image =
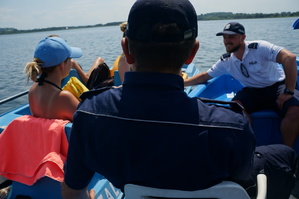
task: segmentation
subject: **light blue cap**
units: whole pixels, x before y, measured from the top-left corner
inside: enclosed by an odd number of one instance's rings
[[[61,63],[67,59],[68,58],[78,58],[82,56],[82,51],[80,48],[74,47],[70,47],[64,39],[57,37],[48,37],[46,38],[41,40],[38,44],[35,50],[34,57],[40,59],[43,63],[42,67],[52,67],[57,65]]]

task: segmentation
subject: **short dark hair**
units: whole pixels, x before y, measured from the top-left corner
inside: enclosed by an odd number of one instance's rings
[[[129,44],[130,53],[134,55],[134,59],[136,71],[145,70],[149,71],[159,69],[164,69],[170,71],[178,71],[183,65],[189,56],[195,44],[195,38],[191,38],[183,41],[177,42],[144,42],[132,40],[128,38]],[[152,34],[171,35],[177,32],[182,30],[174,24],[160,24],[155,27],[155,29]]]

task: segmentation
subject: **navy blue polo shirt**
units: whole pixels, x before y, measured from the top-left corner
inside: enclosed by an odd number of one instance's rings
[[[250,177],[255,146],[255,138],[246,118],[242,113],[223,108],[205,104],[200,99],[188,97],[184,90],[183,79],[178,75],[157,73],[127,72],[125,76],[123,87],[102,91],[93,91],[87,94],[75,114],[66,166],[65,181],[68,186],[74,189],[81,189],[87,186],[95,171],[102,174],[116,187],[123,189],[125,184],[130,183],[161,188],[188,190],[204,189],[225,180],[244,181]]]

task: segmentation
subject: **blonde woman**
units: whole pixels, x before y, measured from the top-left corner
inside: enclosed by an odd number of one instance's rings
[[[60,87],[61,80],[68,75],[70,70],[73,66],[71,58],[78,58],[82,56],[82,51],[80,48],[70,47],[64,39],[55,36],[53,37],[48,37],[40,41],[36,48],[34,55],[34,59],[25,66],[25,71],[27,75],[27,80],[30,79],[35,82],[30,88],[28,97],[29,101],[30,110],[33,116],[51,119],[63,119],[72,121],[75,112],[79,102],[69,91],[63,91]]]

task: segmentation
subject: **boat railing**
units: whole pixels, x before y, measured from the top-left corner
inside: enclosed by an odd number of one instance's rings
[[[27,94],[28,94],[29,90],[25,91],[24,91],[15,95],[8,97],[0,101],[0,105],[8,102],[23,96]]]

